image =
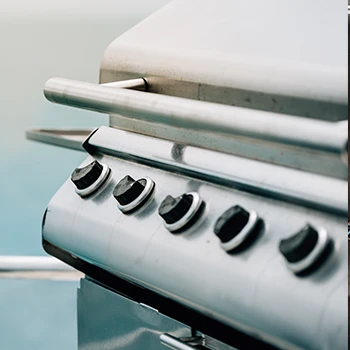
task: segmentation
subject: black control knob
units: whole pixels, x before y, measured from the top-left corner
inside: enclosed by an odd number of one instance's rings
[[[139,197],[144,190],[146,185],[147,181],[146,179],[140,179],[136,181],[130,176],[126,175],[116,186],[113,192],[113,195],[120,205],[124,206],[129,204]]]
[[[249,219],[250,213],[240,206],[239,205],[235,205],[223,213],[216,222],[214,229],[214,233],[218,236],[222,243],[225,243],[230,241],[238,235],[247,224]]]
[[[189,194],[184,194],[176,198],[169,195],[164,199],[159,208],[158,212],[160,216],[164,219],[167,224],[172,224],[177,222],[182,219],[189,210],[192,204],[193,200],[193,195]]]
[[[288,238],[280,240],[279,249],[289,263],[295,263],[301,261],[311,253],[315,247],[318,241],[319,236],[318,231],[311,226],[312,225],[307,224],[298,232],[294,235]]]
[[[71,180],[75,185],[78,190],[84,190],[93,185],[98,179],[101,175],[103,170],[103,166],[97,161],[96,160],[82,168],[76,168],[72,174],[71,175]]]

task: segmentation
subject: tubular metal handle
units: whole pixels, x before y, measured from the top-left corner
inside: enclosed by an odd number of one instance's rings
[[[40,256],[0,256],[0,271],[75,271],[75,269],[68,265],[57,259],[52,257]]]
[[[56,258],[43,256],[0,256],[0,279],[31,279],[71,281],[77,281],[84,275],[67,264],[66,264]]]
[[[139,120],[201,132],[207,132],[231,136],[235,135],[252,138],[323,152],[333,153],[340,157],[345,150],[347,142],[347,130],[337,127],[335,123],[254,110],[244,108],[163,95],[126,89],[121,87],[139,87],[147,83],[142,79],[136,79],[133,83],[127,82],[119,82],[108,85],[101,85],[58,78],[52,78],[47,81],[44,88],[44,94],[49,101],[56,103],[108,114],[119,114]]]
[[[204,338],[203,337],[199,337],[189,338],[185,341],[177,338],[173,336],[166,333],[161,335],[160,336],[160,343],[171,349],[178,350],[195,350],[197,349],[191,345],[197,346],[195,345],[203,345]]]

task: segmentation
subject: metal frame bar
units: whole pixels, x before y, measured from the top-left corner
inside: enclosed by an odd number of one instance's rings
[[[37,279],[54,280],[71,281],[78,280],[84,275],[72,267],[54,257],[38,256],[0,256],[0,279]]]
[[[101,85],[59,78],[52,78],[47,81],[44,88],[44,94],[49,101],[60,104],[108,114],[119,114],[139,120],[192,130],[196,132],[209,132],[219,135],[242,136],[306,149],[315,151],[332,153],[340,156],[344,153],[347,142],[347,130],[337,127],[334,123],[253,110],[249,109],[162,95],[117,88],[115,82],[112,89]],[[119,87],[126,83],[120,82]]]
[[[31,129],[26,131],[26,138],[35,141],[48,144],[80,151],[84,151],[82,144],[89,135],[93,130],[79,130],[47,129]]]
[[[99,153],[111,155],[115,157],[190,176],[221,185],[237,188],[253,193],[307,206],[316,209],[343,215],[348,213],[347,181],[305,172],[298,170],[261,162],[236,156],[190,146],[180,145],[169,141],[102,126],[89,136],[83,146],[90,154]]]

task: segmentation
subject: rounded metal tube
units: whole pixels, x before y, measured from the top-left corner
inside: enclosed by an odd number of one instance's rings
[[[190,346],[192,345],[187,344],[179,339],[169,334],[161,334],[159,340],[160,338],[160,343],[169,348],[175,350],[195,350],[195,347]]]
[[[73,271],[74,269],[70,266],[57,259],[52,257],[38,256],[0,256],[0,271]]]
[[[116,88],[108,89],[101,85],[58,78],[52,78],[47,81],[44,88],[44,94],[49,101],[56,103],[108,114],[120,114],[124,116],[156,123],[182,128],[219,134],[236,135],[289,145],[323,152],[336,153],[340,156],[344,153],[347,142],[347,130],[337,127],[335,123],[255,110],[187,99],[137,91]]]
[[[118,88],[131,89],[145,91],[147,90],[147,84],[144,78],[136,78],[136,79],[132,79],[124,81],[115,82],[100,84],[99,86],[105,87]]]

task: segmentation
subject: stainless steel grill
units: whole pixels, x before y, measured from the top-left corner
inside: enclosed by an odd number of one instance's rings
[[[347,197],[348,160],[346,47],[339,36],[347,23],[339,20],[340,6],[324,1],[316,8],[299,0],[289,4],[270,0],[263,3],[255,1],[240,2],[222,1],[174,1],[114,41],[105,52],[100,69],[100,85],[52,77],[46,84],[43,92],[50,102],[110,114],[110,125],[91,131],[30,130],[28,137],[36,140],[85,151],[90,155],[77,167],[48,204],[43,220],[43,244],[46,251],[85,273],[78,294],[79,349],[157,349],[165,346],[175,349],[347,349],[347,247],[345,239],[345,223],[348,210]],[[322,20],[331,21],[332,26],[324,26]]]

